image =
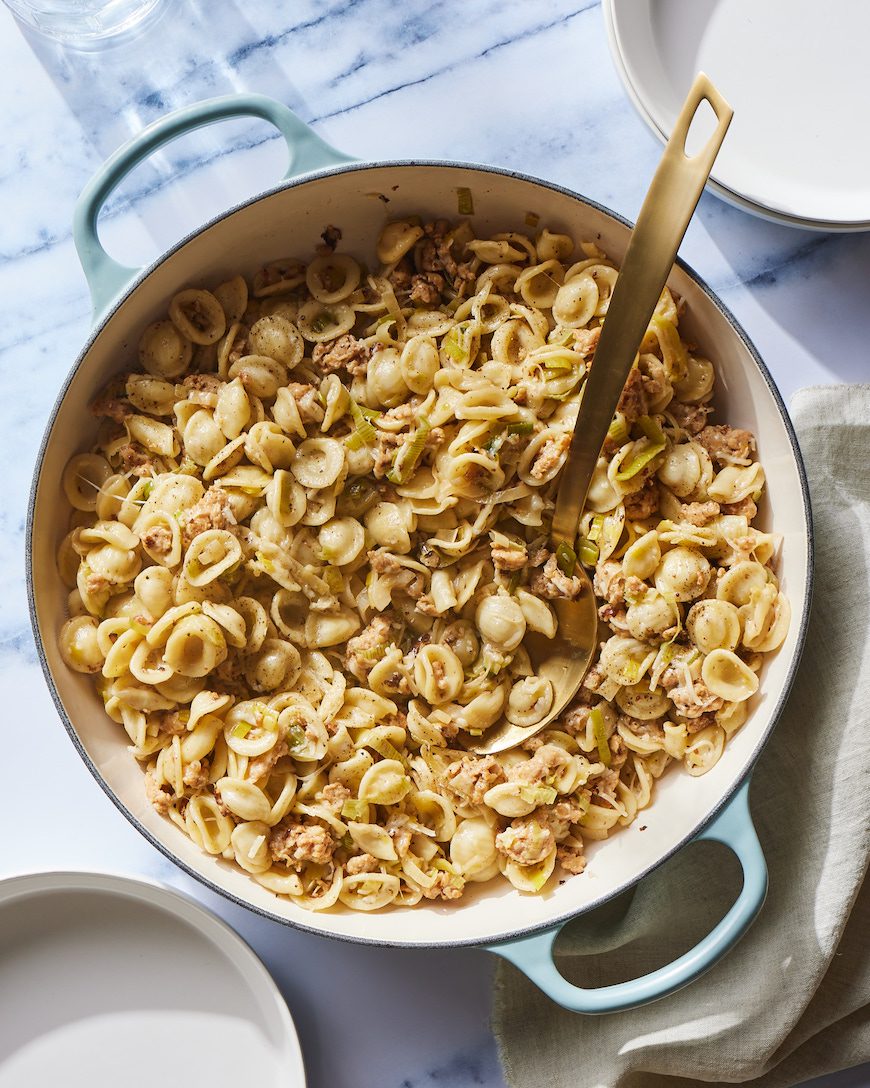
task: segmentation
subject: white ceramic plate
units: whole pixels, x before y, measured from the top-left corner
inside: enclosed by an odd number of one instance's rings
[[[289,1012],[270,975],[248,946],[220,920],[178,892],[129,878],[94,873],[41,873],[13,877],[0,882],[0,1088],[35,1088],[56,1083],[61,1070],[64,1088],[151,1088],[162,1081],[227,1088],[250,1082],[260,1088],[304,1088],[305,1076],[299,1044]]]
[[[734,109],[735,116],[709,184],[719,195],[753,213],[814,230],[870,230],[870,139],[865,116],[870,95],[870,67],[866,62],[866,43],[870,35],[870,5],[864,0],[841,0],[822,8],[813,0],[625,0],[603,0],[611,49],[623,82],[639,112],[664,142],[668,136],[696,71],[705,70]]]

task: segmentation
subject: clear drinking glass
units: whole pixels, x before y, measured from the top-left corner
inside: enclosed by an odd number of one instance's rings
[[[98,48],[104,43],[138,29],[165,0],[4,0],[14,14],[23,24],[67,45],[83,48]]]

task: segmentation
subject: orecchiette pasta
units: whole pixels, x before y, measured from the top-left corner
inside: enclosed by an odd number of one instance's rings
[[[226,315],[218,299],[208,290],[189,289],[177,293],[169,304],[169,316],[179,333],[189,342],[199,345],[211,345],[222,337],[226,329]]]
[[[140,369],[112,382],[92,407],[106,422],[96,447],[69,460],[60,483],[73,512],[57,556],[71,617],[59,631],[60,654],[70,669],[93,675],[106,708],[143,768],[148,799],[206,851],[236,864],[266,889],[307,909],[377,910],[462,897],[467,884],[506,879],[520,892],[539,893],[554,875],[583,872],[586,841],[607,838],[651,803],[656,781],[672,761],[697,777],[712,767],[748,716],[763,657],[786,639],[790,608],[772,567],[779,539],[752,526],[766,482],[751,433],[707,422],[715,378],[713,363],[689,350],[679,335],[680,301],[664,290],[600,456],[575,544],[554,554],[547,541],[559,476],[617,272],[596,245],[547,230],[476,237],[469,223],[387,222],[377,243],[375,270],[329,243],[308,263],[288,257],[216,285],[181,290],[168,303],[168,315],[143,329],[138,348]],[[526,636],[554,638],[558,627],[556,602],[580,592],[576,563],[592,568],[601,621],[600,652],[579,699],[523,746],[493,758],[471,755],[473,740],[502,718],[521,727],[541,723],[554,709],[554,685],[535,670]]]

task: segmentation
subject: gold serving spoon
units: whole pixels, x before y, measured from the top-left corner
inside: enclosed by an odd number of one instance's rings
[[[593,473],[632,365],[675,260],[677,252],[734,113],[706,75],[699,72],[683,106],[639,214],[612,295],[582,399],[558,491],[551,531],[551,546],[569,557],[574,554],[579,522]],[[579,689],[596,652],[598,621],[596,601],[588,573],[578,561],[573,572],[583,583],[578,598],[553,600],[559,628],[553,639],[529,631],[523,642],[536,673],[552,682],[554,693],[553,705],[546,717],[531,726],[517,726],[504,719],[491,727],[471,750],[482,755],[511,749],[544,728],[564,710]],[[689,157],[685,141],[696,113],[705,100],[716,114],[717,126],[700,151]]]

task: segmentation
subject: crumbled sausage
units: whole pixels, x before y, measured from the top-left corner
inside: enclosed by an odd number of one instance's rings
[[[154,475],[156,471],[156,464],[144,449],[135,443],[128,443],[119,448],[118,453],[124,471],[140,477]]]
[[[434,617],[440,615],[441,612],[430,594],[423,594],[416,600],[415,609],[425,615]]]
[[[434,449],[441,445],[446,440],[446,433],[444,429],[440,427],[432,427],[426,435],[425,449]]]
[[[85,585],[87,593],[96,596],[110,590],[111,584],[104,576],[94,571],[89,571],[85,578]]]
[[[660,403],[665,393],[672,389],[664,365],[657,357],[645,357],[641,365],[642,383],[644,393],[648,403],[656,406],[657,411],[661,410]]]
[[[345,801],[351,797],[351,791],[345,786],[337,781],[324,786],[317,796],[319,800],[331,810],[334,814],[339,814]]]
[[[187,732],[187,724],[189,716],[189,712],[176,710],[164,712],[158,715],[157,722],[158,733],[172,736],[177,735],[182,735]]]
[[[430,664],[432,678],[434,681],[436,693],[440,696],[442,701],[447,694],[449,687],[447,680],[446,668],[440,659],[434,658]]]
[[[452,251],[453,241],[450,222],[441,219],[424,225],[425,240],[421,242],[419,252],[419,265],[421,271],[442,274],[456,293],[462,295],[466,287],[475,281],[475,273],[473,269],[473,262],[458,263]]]
[[[523,569],[528,563],[528,554],[526,545],[520,541],[512,541],[509,546],[493,541],[491,545],[491,556],[493,564],[497,570],[511,572]]]
[[[570,755],[561,747],[551,744],[542,744],[530,759],[512,765],[507,772],[510,781],[523,785],[536,785],[547,784],[565,770],[571,759]]]
[[[186,376],[183,380],[182,385],[187,388],[196,391],[210,393],[216,393],[221,389],[224,384],[222,380],[217,374],[209,373],[196,373]]]
[[[439,258],[438,248],[433,240],[429,239],[420,244],[419,256],[418,260],[421,268],[427,272],[436,272],[443,271],[444,267]],[[427,230],[432,227],[432,224],[428,224]]]
[[[563,598],[576,599],[581,595],[584,583],[579,576],[568,576],[559,567],[554,553],[547,560],[542,571],[536,572],[531,584],[532,593],[551,599]]]
[[[426,587],[426,581],[423,575],[410,569],[406,569],[403,574],[396,578],[396,587],[402,592],[415,601],[422,596]]]
[[[231,506],[229,497],[225,491],[218,487],[211,487],[198,502],[185,513],[183,523],[183,544],[186,549],[193,539],[201,533],[211,529],[228,530],[237,524]]]
[[[499,762],[492,756],[485,756],[481,758],[466,756],[448,766],[446,770],[446,783],[453,793],[474,805],[482,805],[484,796],[490,788],[506,781],[505,771]]]
[[[574,349],[584,356],[590,355],[596,349],[602,330],[602,326],[598,326],[593,328],[577,329],[573,330]]]
[[[197,295],[185,303],[183,307],[183,312],[186,319],[194,328],[200,332],[205,332],[211,328],[212,320],[207,304],[201,295]]]
[[[743,516],[750,522],[754,519],[757,513],[757,506],[755,502],[751,497],[747,497],[735,503],[720,504],[721,514]]]
[[[605,604],[598,607],[598,614],[601,621],[609,625],[613,631],[628,632],[628,618],[626,609],[615,609],[612,605]]]
[[[563,432],[547,440],[542,446],[530,468],[530,475],[537,480],[544,480],[550,478],[553,474],[555,469],[560,466],[566,454],[571,441],[571,433]]]
[[[214,796],[215,802],[221,814],[228,817],[231,816],[231,811],[226,803],[222,798],[219,785],[216,784],[214,790]]]
[[[371,550],[367,553],[370,569],[376,573],[389,574],[400,572],[404,567],[397,557],[386,548],[383,547]]]
[[[696,718],[703,714],[717,712],[724,704],[724,700],[710,691],[701,679],[694,681],[693,687],[694,691],[685,686],[676,686],[670,689],[668,694],[678,712],[685,718]]]
[[[292,382],[287,387],[296,402],[302,424],[322,422],[325,414],[319,391],[314,385]]]
[[[397,294],[409,290],[414,276],[414,269],[409,258],[406,256],[401,259],[387,275],[387,279],[394,289]]]
[[[605,795],[612,797],[614,796],[619,782],[619,772],[612,766],[604,769],[593,781],[594,792],[600,796]]]
[[[678,671],[674,663],[669,663],[661,674],[659,682],[664,689],[668,690],[680,684],[682,680],[681,675]]]
[[[435,272],[424,272],[412,276],[410,298],[411,302],[419,302],[425,305],[437,305],[440,301],[441,293],[444,289],[445,285],[444,277],[440,274]]]
[[[633,575],[629,575],[624,581],[624,593],[626,601],[630,603],[635,603],[643,599],[650,587],[642,580]]]
[[[583,687],[591,692],[597,692],[606,678],[604,673],[599,664],[595,664],[589,669],[583,682]]]
[[[348,875],[352,875],[364,873],[373,873],[379,870],[379,864],[378,860],[368,853],[364,853],[350,858],[345,865],[345,869]]]
[[[393,843],[394,848],[400,858],[406,856],[410,849],[413,836],[412,830],[408,827],[409,817],[403,813],[390,813],[386,822],[385,827]]]
[[[411,686],[407,671],[397,664],[393,671],[383,677],[382,682],[385,692],[395,696],[408,696],[411,692]],[[383,719],[381,724],[396,725],[403,729],[407,729],[407,716],[400,710],[398,713]]]
[[[626,763],[628,756],[628,750],[622,737],[615,732],[609,739],[608,743],[611,753],[611,766],[614,770],[618,770]]]
[[[172,805],[173,801],[172,795],[163,788],[163,786],[158,784],[155,776],[152,771],[147,771],[145,775],[145,787],[146,797],[155,809],[161,815],[166,815]]]
[[[573,705],[563,713],[558,720],[558,727],[571,736],[585,735],[592,706],[584,705]]]
[[[707,417],[711,410],[710,406],[702,405],[690,405],[672,400],[668,407],[668,411],[678,425],[690,435],[696,435],[704,429],[706,425]]]
[[[647,400],[643,383],[643,377],[640,371],[635,366],[630,372],[616,409],[625,417],[626,422],[629,426],[642,416],[647,414]]]
[[[402,428],[407,428],[416,424],[419,412],[420,398],[414,398],[409,401],[389,409],[381,415],[378,421],[378,426],[389,431],[395,423]]]
[[[610,559],[598,561],[593,578],[593,588],[596,596],[605,600],[615,609],[620,608],[625,602],[626,579],[620,562]]]
[[[155,524],[145,530],[140,539],[144,548],[152,554],[167,556],[171,550],[173,538],[172,530],[163,525]]]
[[[707,425],[697,436],[696,441],[704,447],[712,459],[720,464],[739,464],[746,465],[751,463],[751,455],[756,445],[754,436],[748,431],[731,427],[727,425]]]
[[[732,551],[734,557],[729,560],[725,562],[736,562],[753,559],[755,550],[758,542],[752,530],[749,534],[729,539],[728,543]]]
[[[373,475],[378,479],[385,477],[392,467],[396,448],[402,440],[399,434],[378,429],[376,435],[376,443],[374,451],[374,458]]]
[[[204,763],[199,760],[194,760],[185,767],[183,774],[183,783],[191,789],[195,791],[203,789],[208,784],[209,778],[209,767],[207,762]]]
[[[536,814],[552,831],[557,841],[564,839],[569,833],[571,827],[579,822],[587,809],[574,798],[560,800],[550,807],[543,807],[537,810]]]
[[[719,504],[713,501],[695,502],[681,504],[680,520],[699,527],[707,524],[720,514]]]
[[[330,861],[337,845],[336,841],[325,827],[317,824],[292,823],[288,826],[275,828],[270,834],[269,843],[270,854],[274,861],[282,861],[291,867],[299,869],[307,863],[324,864]]]
[[[649,478],[638,491],[625,495],[623,501],[625,509],[626,518],[633,521],[642,521],[652,517],[658,509],[660,495],[658,484],[654,478]]]
[[[582,846],[578,846],[566,844],[559,844],[557,847],[557,861],[565,871],[574,875],[578,875],[584,871],[586,866],[586,859],[583,852]]]
[[[229,333],[233,333],[233,338],[228,350],[225,344],[221,351],[224,356],[225,367],[229,368],[241,358],[250,353],[248,340],[250,331],[245,324],[232,325]]]
[[[253,759],[248,766],[247,776],[252,782],[257,782],[268,777],[272,772],[277,762],[290,751],[284,738],[280,738],[269,750]]]
[[[716,714],[712,712],[705,712],[694,718],[687,719],[685,722],[688,734],[692,735],[704,729],[717,724]]]
[[[434,885],[423,889],[423,896],[428,899],[440,898],[446,900],[456,900],[462,896],[465,882],[462,877],[454,873],[439,871],[435,877]]]
[[[312,353],[312,361],[328,373],[344,370],[353,377],[365,377],[371,352],[369,346],[346,332],[335,339],[314,345]]]
[[[365,681],[379,658],[377,652],[380,648],[385,649],[391,638],[391,630],[389,622],[381,616],[376,616],[359,634],[348,641],[345,654],[345,665],[358,679]]]
[[[534,547],[529,556],[529,567],[536,567],[543,566],[551,554],[548,550],[545,544],[541,543]]]
[[[555,836],[552,829],[532,815],[513,820],[506,829],[497,835],[495,840],[498,851],[510,860],[525,866],[533,865],[543,861],[555,846]]]

